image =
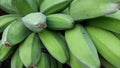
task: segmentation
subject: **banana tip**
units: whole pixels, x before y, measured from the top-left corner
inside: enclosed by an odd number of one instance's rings
[[[30,65],[30,66],[27,67],[29,68],[34,68],[34,65]]]
[[[5,42],[4,45],[6,46],[10,46],[12,45],[8,42]]]
[[[39,25],[39,28],[45,28],[45,24],[43,23]]]

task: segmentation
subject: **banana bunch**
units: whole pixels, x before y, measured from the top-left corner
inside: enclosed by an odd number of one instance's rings
[[[0,0],[0,8],[9,14],[0,15],[0,62],[4,62],[8,57],[11,57],[11,68],[65,68],[64,65],[67,65],[66,64],[72,68],[101,68],[102,65],[106,68],[120,68],[120,14],[120,3],[119,5],[120,0]]]

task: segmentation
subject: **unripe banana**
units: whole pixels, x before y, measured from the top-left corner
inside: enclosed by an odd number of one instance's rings
[[[42,53],[40,60],[36,66],[34,67],[37,68],[50,68],[50,60],[49,55],[45,54],[47,53]]]
[[[119,39],[120,39],[120,33],[112,33]]]
[[[66,14],[51,14],[53,15],[48,15],[47,18],[47,26],[49,29],[58,30],[62,30],[69,29],[73,27],[74,21],[71,16],[70,16]]]
[[[0,62],[2,62],[8,58],[11,54],[12,52],[13,54],[13,52],[15,48],[16,47],[10,47],[2,46],[1,41],[0,42]]]
[[[60,62],[63,63],[65,63],[69,58],[66,46],[66,43],[62,37],[57,33],[56,32],[45,29],[39,33],[39,36],[41,40],[51,55]],[[50,43],[53,42],[55,43]]]
[[[2,31],[11,23],[15,20],[17,19],[17,15],[13,14],[10,14],[6,15],[0,16],[0,32],[4,32]]]
[[[119,9],[119,6],[118,8],[119,4],[111,3],[112,2],[108,3],[110,2],[105,2],[102,0],[73,0],[70,6],[70,14],[74,19],[75,20],[81,20],[93,18],[101,16],[115,12]]]
[[[100,67],[100,63],[96,49],[93,43],[87,33],[83,27],[84,26],[82,26],[78,24],[74,26],[74,28],[70,30],[66,30],[65,33],[65,38],[67,42],[69,48],[72,53],[78,60],[80,62],[85,65],[89,68],[99,68]]]
[[[67,7],[70,3],[72,0],[44,0],[41,5],[40,7],[40,11],[45,14],[47,15],[55,13],[60,11],[66,8],[67,8]]]
[[[59,68],[57,66],[57,62],[52,56],[48,56],[50,57],[50,68]]]
[[[120,40],[112,33],[106,30],[98,28],[88,26],[86,27],[87,31],[95,44],[98,51],[107,61],[117,67],[120,67],[120,60],[119,62],[120,56]]]
[[[46,16],[43,14],[39,12],[35,12],[37,13],[31,13],[23,17],[22,20],[26,27],[27,27],[32,31],[36,32],[40,32],[42,30],[47,27],[46,20]]]
[[[101,64],[106,68],[119,68],[112,65],[112,64],[107,61],[102,57],[100,57]]]
[[[39,8],[44,0],[34,0],[36,3]]]
[[[31,32],[31,31],[27,29],[24,25],[21,20],[16,20],[13,22],[8,26],[7,27],[4,31],[2,35],[2,40],[1,41],[3,45],[8,46],[12,46],[17,44],[24,40]]]
[[[30,13],[33,12],[37,11],[37,6],[34,0],[12,0],[12,5],[16,8],[17,12],[18,13],[22,15],[25,15]]]
[[[87,24],[91,26],[102,28],[116,33],[120,33],[120,19],[111,18],[107,17],[100,17],[98,18],[93,19],[89,20],[86,21],[88,21]]]
[[[31,33],[20,46],[19,49],[19,55],[21,59],[21,60],[26,67],[31,68],[29,67],[33,67],[39,62],[41,55],[41,43],[39,38],[37,34],[35,33]],[[26,50],[27,48],[27,52]]]
[[[11,68],[23,68],[24,65],[23,64],[20,58],[19,54],[19,50],[18,48],[12,57],[11,62]]]
[[[12,5],[12,0],[0,0],[0,8],[1,8],[5,11],[9,13],[15,13],[16,11],[14,7]]]

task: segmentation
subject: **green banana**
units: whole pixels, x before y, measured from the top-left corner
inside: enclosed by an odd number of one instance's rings
[[[46,16],[43,14],[39,12],[35,12],[37,13],[31,13],[23,17],[22,20],[26,27],[30,29],[30,30],[35,32],[39,32],[45,28],[47,27],[46,20]]]
[[[120,33],[112,33],[119,39],[120,39]]]
[[[44,0],[41,5],[40,7],[40,11],[45,14],[47,15],[55,13],[60,11],[66,8],[67,8],[67,7],[70,3],[72,0]]]
[[[71,67],[72,68],[85,68],[85,66],[80,63],[70,51],[70,58],[69,63]]]
[[[57,68],[63,68],[63,64],[59,62],[57,62]]]
[[[24,65],[23,64],[20,58],[19,53],[19,49],[17,47],[17,49],[13,56],[12,55],[11,64],[11,68],[23,68]]]
[[[30,13],[33,12],[37,11],[37,6],[35,2],[33,1],[35,0],[12,0],[12,5],[16,8],[17,12],[18,13],[22,15],[25,15]]]
[[[7,27],[4,31],[2,35],[2,40],[1,40],[3,45],[8,46],[12,46],[17,44],[24,40],[31,32],[31,31],[27,29],[24,25],[21,20],[16,20],[13,22],[8,26]]]
[[[75,19],[73,20],[81,20],[93,18],[101,16],[115,12],[120,8],[118,6],[119,4],[109,2],[105,2],[105,0],[73,0],[70,6],[70,11],[69,11],[71,16]]]
[[[12,54],[15,49],[15,47],[7,47],[2,45],[0,40],[0,62],[2,62],[8,58],[11,54],[11,52]]]
[[[34,0],[36,3],[39,8],[44,0]]]
[[[12,0],[0,0],[0,8],[1,8],[5,11],[9,13],[15,13],[16,11],[14,7],[12,5]]]
[[[69,29],[73,27],[74,21],[70,15],[64,14],[51,14],[53,15],[48,15],[47,18],[47,26],[49,29],[58,30],[62,30]]]
[[[33,67],[39,62],[41,55],[41,43],[39,38],[37,34],[35,33],[31,33],[27,38],[27,40],[26,38],[24,42],[20,44],[19,51],[19,55],[21,59],[21,60],[25,66],[29,68],[29,67]],[[27,52],[26,50],[27,48]]]
[[[57,66],[57,62],[50,54],[49,58],[50,56],[50,68],[59,68]]]
[[[100,57],[101,64],[106,68],[119,68],[112,65],[112,64],[107,61],[102,57]]]
[[[120,19],[111,18],[107,17],[100,17],[98,18],[92,19],[87,21],[87,24],[91,26],[102,28],[116,33],[120,33]]]
[[[65,33],[65,38],[67,42],[69,48],[73,55],[77,58],[79,62],[83,63],[85,65],[90,68],[99,68],[100,66],[100,62],[98,56],[97,51],[93,43],[87,33],[83,27],[84,26],[82,26],[78,24],[77,23],[74,28],[70,30],[66,30]]]
[[[0,32],[4,32],[2,31],[11,23],[15,20],[17,19],[17,15],[13,14],[9,14],[1,16],[0,17]]]
[[[39,33],[39,36],[41,40],[51,55],[60,62],[63,63],[67,62],[67,61],[69,58],[67,50],[66,43],[62,37],[57,33],[56,32],[45,29]],[[53,42],[55,43],[50,43]]]
[[[120,67],[120,60],[119,62],[120,56],[120,40],[112,33],[106,30],[98,28],[87,26],[86,27],[87,31],[95,44],[98,51],[106,60],[112,64],[117,67]]]
[[[40,61],[38,63],[35,67],[36,68],[50,68],[50,60],[49,55],[45,54],[47,53],[42,53]]]

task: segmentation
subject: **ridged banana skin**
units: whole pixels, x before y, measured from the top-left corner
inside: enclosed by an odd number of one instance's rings
[[[118,6],[118,4],[107,2],[103,2],[106,0],[102,1],[104,0],[73,0],[70,6],[70,14],[73,18],[73,19],[78,21],[79,20],[89,19],[94,18],[101,16],[102,16],[115,12],[119,9]]]
[[[25,15],[30,13],[33,12],[37,11],[37,6],[34,1],[35,0],[12,0],[12,4],[15,8],[17,10],[17,14],[18,13],[22,15]]]
[[[36,68],[50,68],[50,59],[48,54],[42,53],[40,61],[38,63],[35,67]]]
[[[111,18],[105,17],[100,17],[98,18],[93,19],[89,20],[88,20],[87,24],[91,26],[102,28],[116,33],[120,33],[120,19]]]
[[[98,28],[87,26],[86,29],[89,34],[91,38],[95,44],[98,51],[106,60],[112,64],[117,67],[120,67],[120,60],[119,62],[120,56],[120,40],[112,33],[106,30]]]
[[[67,7],[70,3],[72,0],[44,0],[41,5],[40,7],[40,11],[45,14],[47,15],[55,13],[60,11],[66,8],[67,8]]]
[[[13,7],[11,2],[13,1],[11,0],[0,0],[0,8],[1,8],[5,11],[9,13],[15,13],[16,11],[14,7]]]
[[[39,36],[42,42],[45,46],[51,55],[57,60],[62,63],[68,62],[66,61],[69,59],[69,55],[67,51],[66,44],[66,43],[60,35],[53,31],[52,31],[45,29],[39,33]],[[50,43],[53,42],[55,43]]]
[[[71,52],[69,52],[70,53],[70,60],[69,60],[69,64],[70,64],[71,68],[85,68],[79,61],[80,61],[75,58],[75,56]],[[86,68],[87,68],[87,67]]]
[[[74,26],[74,28],[70,30],[66,30],[65,33],[65,38],[67,42],[69,48],[72,53],[78,60],[78,61],[82,63],[90,68],[99,68],[100,66],[100,62],[98,56],[97,51],[93,43],[87,33],[83,27],[84,26],[82,26],[78,24]]]
[[[19,55],[24,65],[29,68],[29,67],[33,67],[39,62],[41,55],[41,45],[40,40],[37,34],[33,33],[31,33],[20,46],[19,49]],[[26,50],[27,48],[27,52]]]
[[[100,57],[101,64],[106,68],[119,68],[112,65],[112,64],[107,61],[102,57]]]
[[[19,50],[18,48],[12,57],[11,62],[11,68],[23,68],[24,65],[23,64],[20,58],[19,54]]]
[[[17,19],[17,15],[13,14],[10,14],[6,15],[0,16],[0,32],[3,32],[6,27],[15,20]]]
[[[23,24],[21,20],[16,20],[9,25],[7,27],[4,31],[2,35],[2,40],[1,40],[3,45],[10,46],[16,45],[17,44],[24,40],[31,32],[30,30],[26,28],[24,24]]]
[[[2,46],[1,41],[0,42],[0,62],[2,62],[8,58],[11,54],[12,52],[13,54],[13,52],[15,48],[16,47],[10,47]]]
[[[62,30],[69,29],[73,27],[74,21],[72,17],[70,15],[66,14],[50,14],[52,15],[48,15],[47,18],[47,26],[49,29],[58,30]]]

